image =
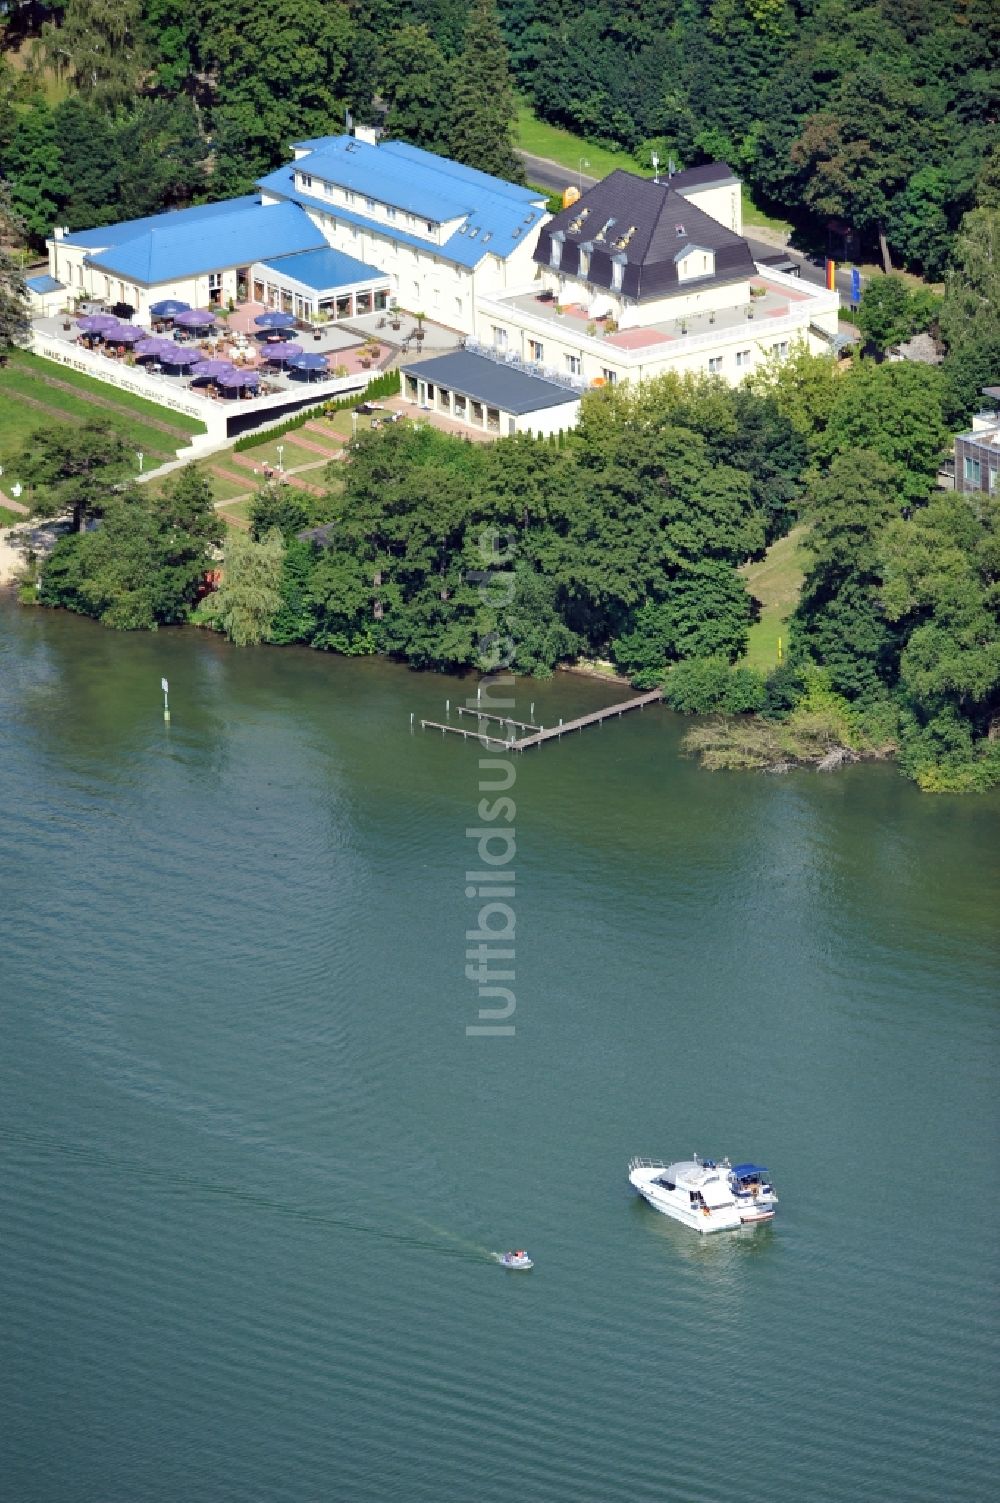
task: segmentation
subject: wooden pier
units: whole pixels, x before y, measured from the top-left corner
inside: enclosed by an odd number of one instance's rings
[[[618,717],[631,711],[644,709],[646,705],[662,701],[662,690],[658,688],[634,698],[586,715],[564,722],[557,726],[543,729],[536,734],[513,742],[513,750],[523,751],[571,732],[580,731],[614,717]]]
[[[421,718],[420,725],[422,729],[436,729],[444,733],[451,733],[468,739],[472,739],[499,749],[509,749],[517,743],[485,735],[480,731],[472,731],[456,726]]]
[[[420,720],[421,728],[429,728],[475,740],[495,748],[520,752],[561,737],[565,734],[580,731],[608,720],[661,701],[662,689],[656,689],[622,702],[608,706],[598,711],[546,728],[468,707],[459,707],[459,713],[471,715],[506,726],[515,726],[534,733],[517,739],[505,740],[460,727],[424,719]]]
[[[473,716],[479,719],[496,722],[506,726],[515,726],[522,730],[541,731],[543,727],[527,722],[523,722],[508,716],[498,715],[475,708],[466,706],[458,706],[458,713]]]

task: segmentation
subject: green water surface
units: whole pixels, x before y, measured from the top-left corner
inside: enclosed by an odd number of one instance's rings
[[[132,637],[7,602],[0,609],[0,871],[3,905],[0,1089],[0,1491],[12,1503],[506,1503],[880,1500],[884,1503],[980,1503],[996,1488],[996,931],[998,800],[923,797],[889,765],[779,777],[708,775],[677,754],[683,723],[657,707],[522,756],[516,763],[516,1035],[472,1039],[477,988],[464,977],[466,939],[479,907],[464,895],[479,796],[476,747],[409,726],[467,692],[458,681],[293,649],[239,651],[194,630]],[[684,1157],[696,1151],[768,1164],[782,1201],[774,1226],[703,1239],[649,1210],[626,1183],[631,1155]],[[519,687],[517,714],[551,723],[616,698],[615,687],[565,676]],[[528,1246],[536,1270],[508,1275],[489,1256],[505,1246]],[[170,678],[172,725],[162,724],[160,675]]]

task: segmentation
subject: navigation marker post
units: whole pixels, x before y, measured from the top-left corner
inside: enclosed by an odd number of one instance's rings
[[[161,686],[164,697],[163,719],[165,723],[169,723],[171,718],[168,699],[169,687],[167,678],[161,677]]]

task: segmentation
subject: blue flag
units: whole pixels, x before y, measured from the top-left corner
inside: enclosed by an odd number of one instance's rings
[[[861,277],[860,272],[857,267],[853,267],[851,274],[851,299],[852,305],[856,306],[860,303],[861,297]]]

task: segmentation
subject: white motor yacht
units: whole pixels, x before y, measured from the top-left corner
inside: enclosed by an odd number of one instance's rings
[[[639,1158],[632,1160],[629,1167],[629,1181],[656,1210],[703,1234],[734,1229],[744,1225],[773,1219],[777,1200],[766,1169],[750,1162],[732,1166],[728,1160],[700,1159],[696,1154],[692,1159],[673,1163]]]

